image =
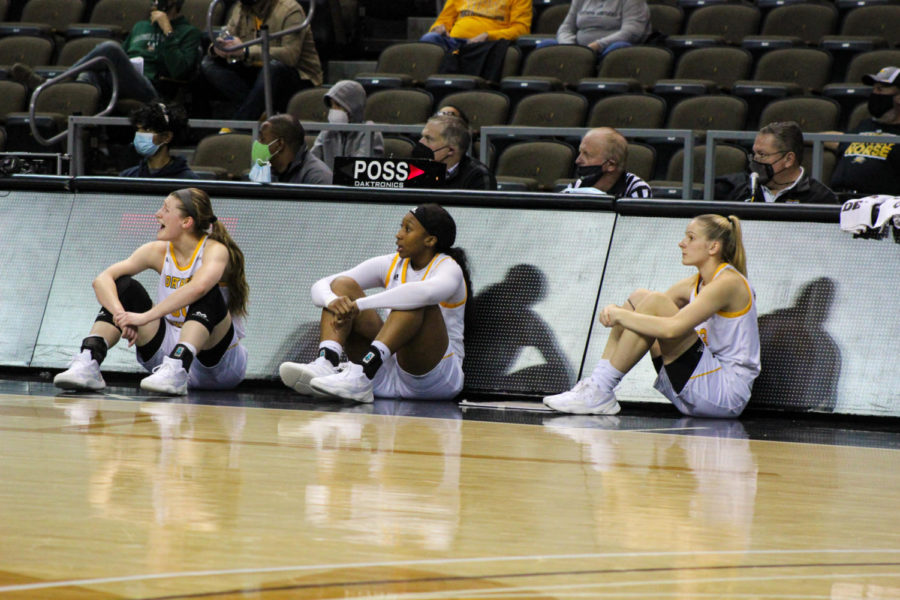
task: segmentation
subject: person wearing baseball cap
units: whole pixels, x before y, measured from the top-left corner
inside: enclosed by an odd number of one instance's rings
[[[873,74],[862,76],[862,82],[873,87],[868,100],[869,118],[863,119],[852,133],[874,136],[872,141],[844,143],[838,147],[838,161],[831,182],[831,188],[838,192],[863,196],[875,194],[900,195],[900,139],[893,136],[900,136],[900,67],[888,66]]]

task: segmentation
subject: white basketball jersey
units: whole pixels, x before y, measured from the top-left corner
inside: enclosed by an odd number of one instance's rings
[[[745,277],[730,264],[722,263],[712,278],[714,279],[727,268],[740,275],[747,287],[750,298],[748,305],[739,311],[731,313],[719,311],[696,327],[697,334],[723,366],[750,385],[760,372],[760,347],[755,292]],[[698,275],[698,284],[692,289],[690,301],[694,300],[698,292],[699,280]]]
[[[464,322],[465,304],[467,300],[465,283],[460,276],[460,284],[454,296],[439,303],[447,331],[450,350],[458,356],[461,360],[464,356]],[[399,260],[399,254],[395,254],[383,281],[385,289],[395,288],[406,283],[422,281],[437,269],[444,260],[454,261],[452,257],[442,253],[437,253],[426,267],[418,271],[411,268],[409,259]]]
[[[173,244],[169,242],[160,276],[157,293],[157,303],[162,301],[178,288],[186,284],[193,276],[202,264],[203,253],[208,236],[204,235],[198,243],[187,264],[180,265],[175,257]],[[179,328],[183,326],[187,312],[187,307],[183,307],[177,311],[166,315],[166,321]],[[244,338],[244,327],[242,319],[232,315],[236,338],[240,339]],[[218,287],[227,306],[229,299],[229,291],[224,282],[220,282]]]

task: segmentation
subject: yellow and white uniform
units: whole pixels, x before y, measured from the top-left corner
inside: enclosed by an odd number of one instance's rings
[[[245,334],[243,319],[232,315],[234,335],[226,353],[216,365],[206,366],[197,360],[193,361],[189,372],[188,387],[196,389],[231,389],[243,380],[247,365],[247,349],[239,343]],[[191,257],[186,265],[179,264],[175,256],[172,244],[168,245],[157,288],[157,303],[162,301],[177,289],[188,282],[202,265],[203,253],[208,236],[203,236],[197,245]],[[163,357],[168,356],[178,342],[180,331],[188,312],[188,307],[183,307],[177,311],[166,315],[163,320],[166,328],[165,337],[159,349],[149,360],[143,361],[138,353],[138,362],[147,369],[151,370],[162,362]],[[228,286],[220,282],[219,289],[227,306],[229,298]]]
[[[455,397],[463,387],[464,329],[464,315],[467,293],[462,268],[449,256],[440,252],[421,270],[413,269],[408,259],[401,259],[397,253],[371,258],[349,270],[320,279],[313,285],[311,293],[314,304],[324,308],[337,297],[331,289],[331,282],[338,277],[344,276],[352,278],[365,290],[383,286],[383,291],[356,300],[359,310],[384,309],[409,310],[435,305],[440,306],[449,341],[445,355],[436,367],[425,375],[413,375],[400,368],[394,355],[384,362],[373,380],[374,395],[378,397],[443,399]]]
[[[760,347],[755,292],[748,282],[732,265],[723,263],[716,271],[713,280],[728,268],[740,275],[747,287],[750,299],[746,307],[734,313],[718,312],[696,327],[697,334],[704,343],[703,354],[692,375],[680,393],[676,393],[663,367],[653,386],[668,398],[685,415],[701,417],[736,417],[740,415],[749,400],[753,382],[760,372]],[[699,276],[698,283],[691,292],[690,301],[695,299],[699,290]]]

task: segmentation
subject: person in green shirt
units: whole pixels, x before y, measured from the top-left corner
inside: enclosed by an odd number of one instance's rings
[[[119,97],[148,102],[160,96],[160,83],[164,80],[187,80],[193,76],[197,68],[201,54],[201,31],[189,23],[181,13],[184,0],[154,0],[148,19],[137,22],[121,45],[114,41],[101,42],[74,65],[80,65],[95,57],[102,56],[111,60],[118,76]],[[93,69],[80,73],[78,80],[91,82],[99,87],[105,101],[112,94],[112,78],[108,68],[98,64]],[[17,63],[10,71],[11,78],[20,81],[32,90],[43,82],[42,78],[25,64]]]

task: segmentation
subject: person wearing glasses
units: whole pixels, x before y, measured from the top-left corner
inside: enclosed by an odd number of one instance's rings
[[[777,203],[841,204],[839,200],[829,187],[811,177],[801,165],[804,150],[803,131],[795,121],[770,123],[760,129],[754,141],[749,159],[749,171],[716,177],[714,198],[718,200]]]

